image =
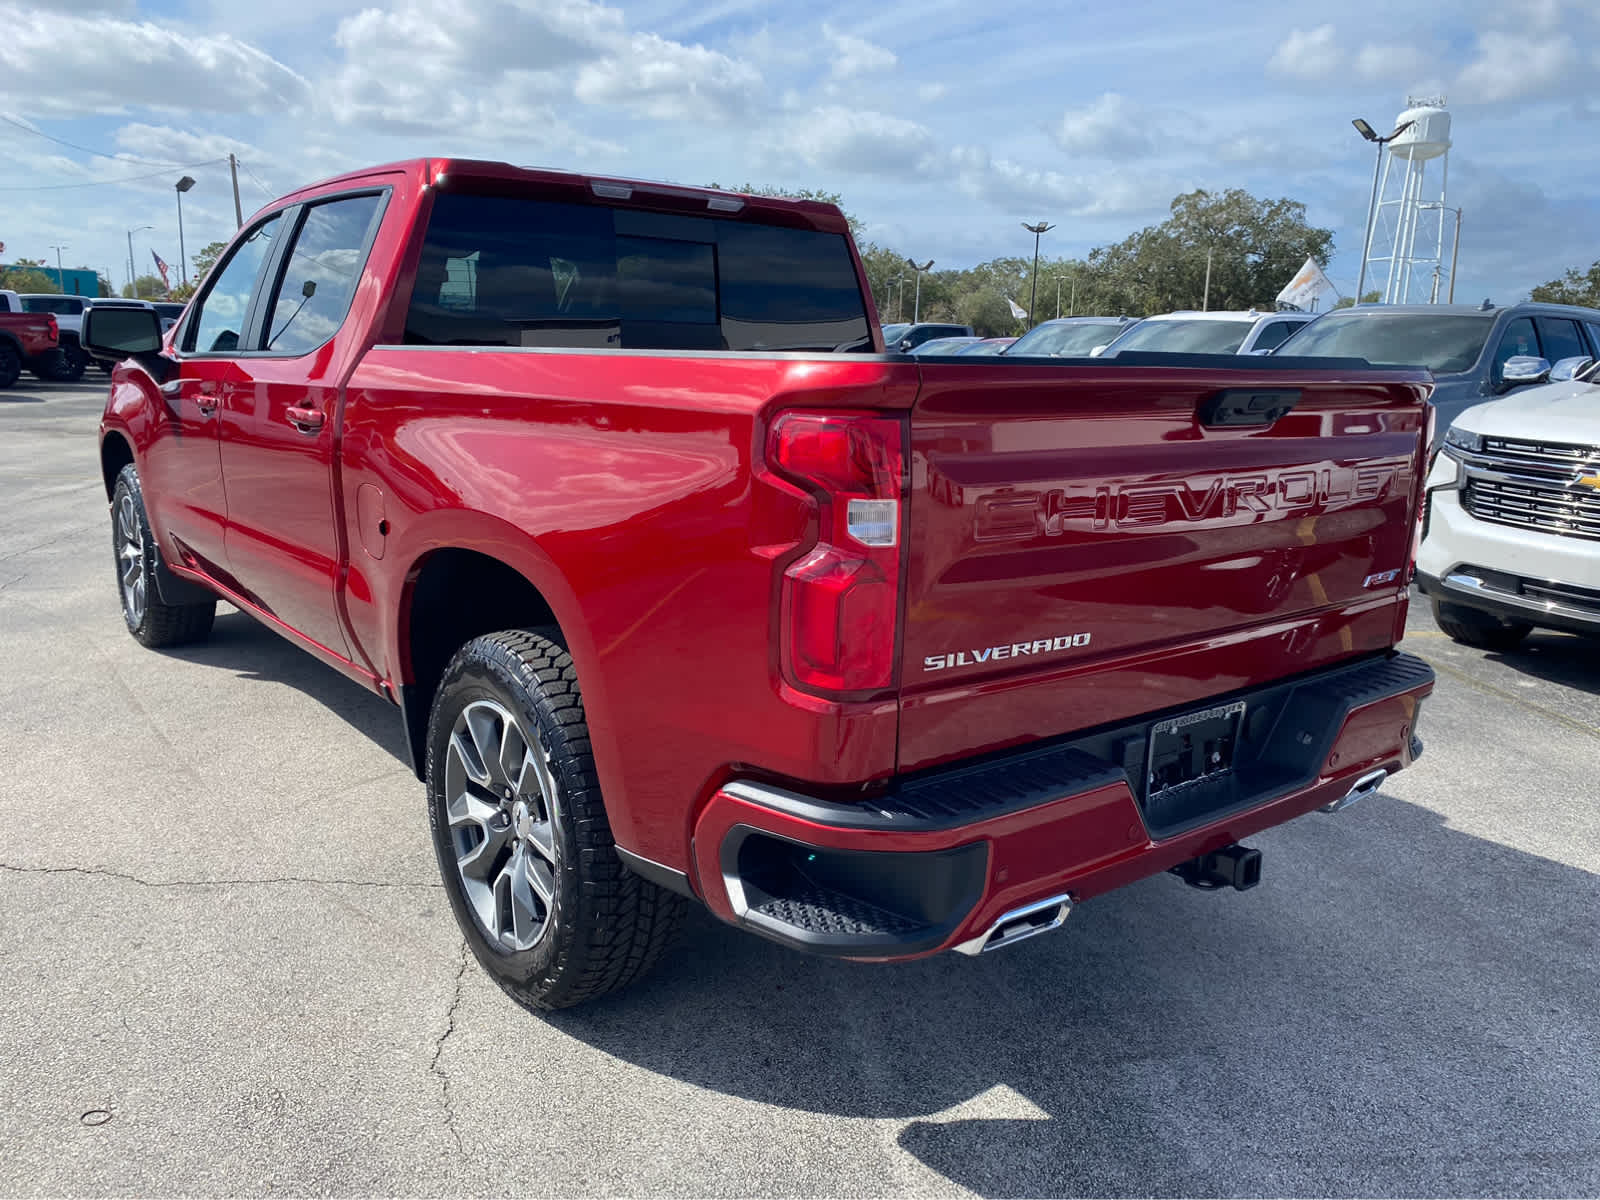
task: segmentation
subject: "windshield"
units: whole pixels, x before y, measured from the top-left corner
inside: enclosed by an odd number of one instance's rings
[[[1256,323],[1252,320],[1198,320],[1145,321],[1124,335],[1110,352],[1137,351],[1172,353],[1235,354]]]
[[[34,313],[54,313],[58,315],[76,315],[82,312],[84,304],[82,298],[62,296],[38,296],[22,298],[23,311]]]
[[[1375,365],[1420,366],[1437,373],[1464,372],[1476,362],[1495,320],[1494,314],[1373,313],[1347,317],[1331,315],[1309,325],[1284,342],[1275,353],[1282,355],[1362,358]]]
[[[1004,353],[1009,343],[1003,339],[986,339],[969,345],[958,352],[964,355],[998,355]]]
[[[896,323],[883,326],[883,336],[886,345],[891,345],[898,341],[911,327],[910,323]]]
[[[932,339],[913,349],[912,353],[918,355],[940,355],[953,354],[974,343],[975,339],[967,337],[949,337]]]
[[[1004,352],[1008,355],[1048,355],[1074,357],[1088,357],[1094,347],[1107,344],[1118,336],[1123,323],[1099,323],[1047,324],[1038,326],[1020,337]]]

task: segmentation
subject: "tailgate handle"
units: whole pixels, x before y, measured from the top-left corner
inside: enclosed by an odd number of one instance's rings
[[[1202,425],[1210,427],[1228,427],[1270,425],[1295,407],[1302,395],[1299,389],[1260,390],[1256,389],[1227,389],[1218,392],[1205,399],[1199,407],[1199,417]]]

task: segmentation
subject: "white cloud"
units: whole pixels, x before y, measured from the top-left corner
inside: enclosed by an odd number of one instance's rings
[[[673,42],[650,33],[633,34],[623,47],[599,60],[585,64],[578,73],[575,94],[584,104],[617,106],[656,120],[697,120],[728,121],[748,116],[761,91],[762,77],[753,67],[713,49]]]
[[[1370,43],[1361,47],[1354,59],[1354,68],[1357,74],[1369,81],[1388,81],[1419,76],[1426,69],[1424,56],[1416,46],[1399,43]]]
[[[1336,32],[1333,24],[1324,24],[1310,30],[1294,29],[1279,46],[1269,61],[1268,69],[1277,74],[1304,80],[1320,80],[1329,78],[1340,70],[1343,56],[1336,42]]]
[[[943,98],[949,91],[948,85],[935,82],[922,84],[917,87],[916,93],[919,100],[924,103],[931,103]]]
[[[309,85],[299,74],[267,54],[226,34],[192,34],[150,23],[99,15],[80,15],[0,4],[0,102],[37,116],[61,117],[124,112],[139,106],[162,110],[210,111],[215,113],[274,112],[299,109],[309,97]]]
[[[1549,92],[1562,86],[1581,64],[1578,46],[1568,34],[1561,33],[1540,37],[1490,31],[1481,34],[1478,40],[1478,56],[1462,70],[1453,90],[1455,96],[1467,103],[1494,103]]]
[[[908,176],[927,173],[931,170],[944,173],[930,162],[937,144],[930,130],[917,122],[867,110],[838,106],[817,107],[798,116],[779,133],[779,144],[815,166],[870,175]]]
[[[898,58],[892,51],[857,36],[839,31],[825,22],[822,27],[823,33],[830,46],[831,74],[836,79],[845,79],[890,69],[897,65]]]
[[[1108,91],[1087,107],[1068,110],[1051,130],[1058,145],[1069,154],[1090,157],[1133,158],[1149,154],[1153,147],[1150,131],[1151,117],[1135,108],[1122,94]]]

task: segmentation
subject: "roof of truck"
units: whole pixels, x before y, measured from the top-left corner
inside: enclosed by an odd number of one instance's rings
[[[848,233],[848,223],[838,206],[810,200],[757,196],[731,191],[666,182],[594,175],[547,168],[517,166],[503,161],[448,158],[417,158],[369,167],[333,176],[295,190],[261,211],[292,199],[324,191],[341,184],[372,183],[375,176],[405,174],[427,186],[446,188],[461,179],[526,185],[548,193],[550,198],[581,202],[634,203],[647,208],[725,217],[747,214],[770,223],[798,225],[831,232]]]

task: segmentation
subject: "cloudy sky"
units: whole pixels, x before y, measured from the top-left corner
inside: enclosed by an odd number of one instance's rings
[[[454,154],[682,182],[815,187],[840,192],[871,238],[950,267],[1032,250],[1019,221],[1053,220],[1049,250],[1076,255],[1158,220],[1179,191],[1233,186],[1307,202],[1312,220],[1337,232],[1332,280],[1345,292],[1354,287],[1373,159],[1348,122],[1361,115],[1386,132],[1408,93],[1446,93],[1455,123],[1449,201],[1465,208],[1458,299],[1519,299],[1535,284],[1600,256],[1600,0],[1355,0],[1315,5],[1207,0],[1044,1],[1018,7],[953,0],[782,3],[759,0],[400,0],[385,10],[337,0],[0,0],[0,235],[6,254],[84,263],[125,279],[126,229],[150,223],[134,240],[142,273],[152,248],[176,265],[178,251],[173,181],[185,170],[199,181],[183,204],[188,252],[234,229],[226,164],[195,165],[237,153],[246,214],[289,188],[349,167],[423,154]]]

